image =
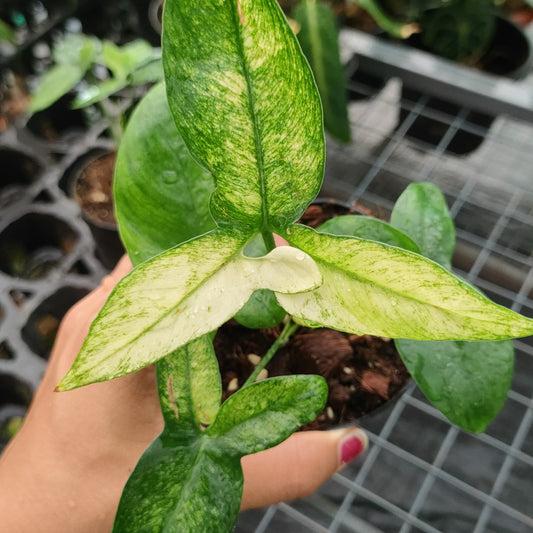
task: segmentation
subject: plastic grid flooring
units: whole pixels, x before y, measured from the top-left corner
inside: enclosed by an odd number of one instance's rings
[[[515,341],[516,354],[515,377],[505,407],[484,434],[469,434],[452,425],[430,405],[414,384],[386,411],[359,423],[369,433],[371,445],[365,456],[335,475],[314,494],[305,499],[242,514],[236,532],[255,532],[416,533],[420,532],[473,533],[525,533],[533,530],[533,337]],[[330,140],[323,195],[361,203],[386,219],[397,197],[410,182],[431,181],[443,190],[456,223],[458,243],[454,261],[455,271],[476,285],[494,300],[528,316],[533,317],[533,124],[499,116],[488,130],[466,122],[466,109],[454,117],[426,109],[427,97],[402,104],[408,111],[403,121],[398,120],[401,82],[392,78],[377,96],[350,103],[353,141],[349,146],[341,146]],[[425,145],[406,136],[409,126],[420,115],[432,115],[448,125],[448,131],[437,146]],[[471,154],[459,156],[446,153],[448,143],[458,128],[486,135],[484,143]]]

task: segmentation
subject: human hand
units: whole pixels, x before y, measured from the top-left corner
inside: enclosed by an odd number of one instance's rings
[[[123,487],[143,451],[164,428],[158,400],[154,367],[148,367],[138,372],[108,382],[98,383],[63,393],[54,392],[55,387],[70,367],[94,319],[116,283],[132,268],[128,258],[123,258],[112,273],[104,279],[99,287],[75,305],[63,319],[47,369],[22,428],[0,457],[0,514],[4,528],[11,533],[89,533],[110,531]],[[306,432],[296,434],[274,448],[243,458],[244,488],[241,510],[308,495],[336,471],[366,448],[367,440],[362,430],[352,429],[324,432]]]

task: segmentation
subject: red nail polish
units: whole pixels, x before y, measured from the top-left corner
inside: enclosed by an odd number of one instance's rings
[[[341,440],[339,447],[339,456],[341,464],[346,464],[353,460],[363,452],[368,447],[368,439],[366,435],[363,431],[356,429]]]

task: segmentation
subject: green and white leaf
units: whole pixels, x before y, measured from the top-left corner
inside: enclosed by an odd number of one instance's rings
[[[408,236],[389,224],[381,220],[367,216],[355,215],[342,215],[331,219],[322,224],[317,230],[321,233],[326,233],[334,235],[354,237],[361,239],[376,241],[405,249],[417,253],[421,252],[416,243]]]
[[[300,29],[297,35],[300,44],[313,72],[321,98],[324,115],[324,124],[327,131],[334,137],[342,142],[348,143],[351,139],[347,102],[346,79],[345,71],[340,59],[337,21],[331,9],[326,4],[311,0],[304,0],[298,4],[291,16],[298,22]]]
[[[446,200],[443,194],[433,183],[416,183],[408,186],[395,203],[391,216],[391,225],[408,235],[419,245],[422,255],[442,265],[447,269],[451,271],[451,262],[455,246],[455,227],[447,206]]]
[[[395,341],[399,352],[408,370],[428,399],[451,421],[467,431],[482,432],[502,408],[506,400],[513,373],[514,361],[514,348],[511,340],[483,342],[445,341],[438,342],[426,341],[413,341],[401,339]]]
[[[298,219],[318,192],[323,178],[324,160],[324,143],[320,99],[311,72],[298,43],[277,2],[249,0],[206,0],[200,3],[185,3],[178,0],[167,0],[165,4],[163,38],[163,65],[170,108],[182,137],[193,155],[213,173],[217,187],[211,204],[215,220],[244,224],[254,228],[282,228]]]
[[[280,305],[301,322],[328,327],[358,334],[369,334],[394,338],[408,338],[422,340],[487,340],[525,336],[533,334],[533,321],[496,304],[437,264],[416,254],[375,242],[322,234],[300,225],[293,225],[284,236],[290,243],[309,254],[316,262],[325,282],[316,290],[303,294],[277,295]]]
[[[115,209],[121,238],[134,265],[138,264],[180,243],[214,229],[215,225],[209,210],[209,199],[214,189],[212,176],[193,159],[179,135],[168,107],[164,85],[160,84],[149,91],[132,114],[118,150],[114,182]]]
[[[217,230],[179,245],[140,265],[118,284],[92,325],[88,336],[71,368],[58,386],[59,390],[72,389],[89,383],[111,379],[137,370],[155,362],[184,344],[217,328],[235,314],[246,302],[256,289],[265,288],[283,293],[307,291],[317,287],[323,281],[316,265],[303,251],[281,246],[262,258],[248,258],[241,252],[251,236],[229,229]]]

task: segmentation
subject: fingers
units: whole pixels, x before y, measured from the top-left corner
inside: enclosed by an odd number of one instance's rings
[[[244,489],[241,510],[258,507],[306,496],[313,492],[333,474],[364,451],[368,446],[368,438],[360,428],[348,428],[334,431],[313,431],[297,433],[276,447],[259,453],[243,457],[242,462],[244,473]]]

